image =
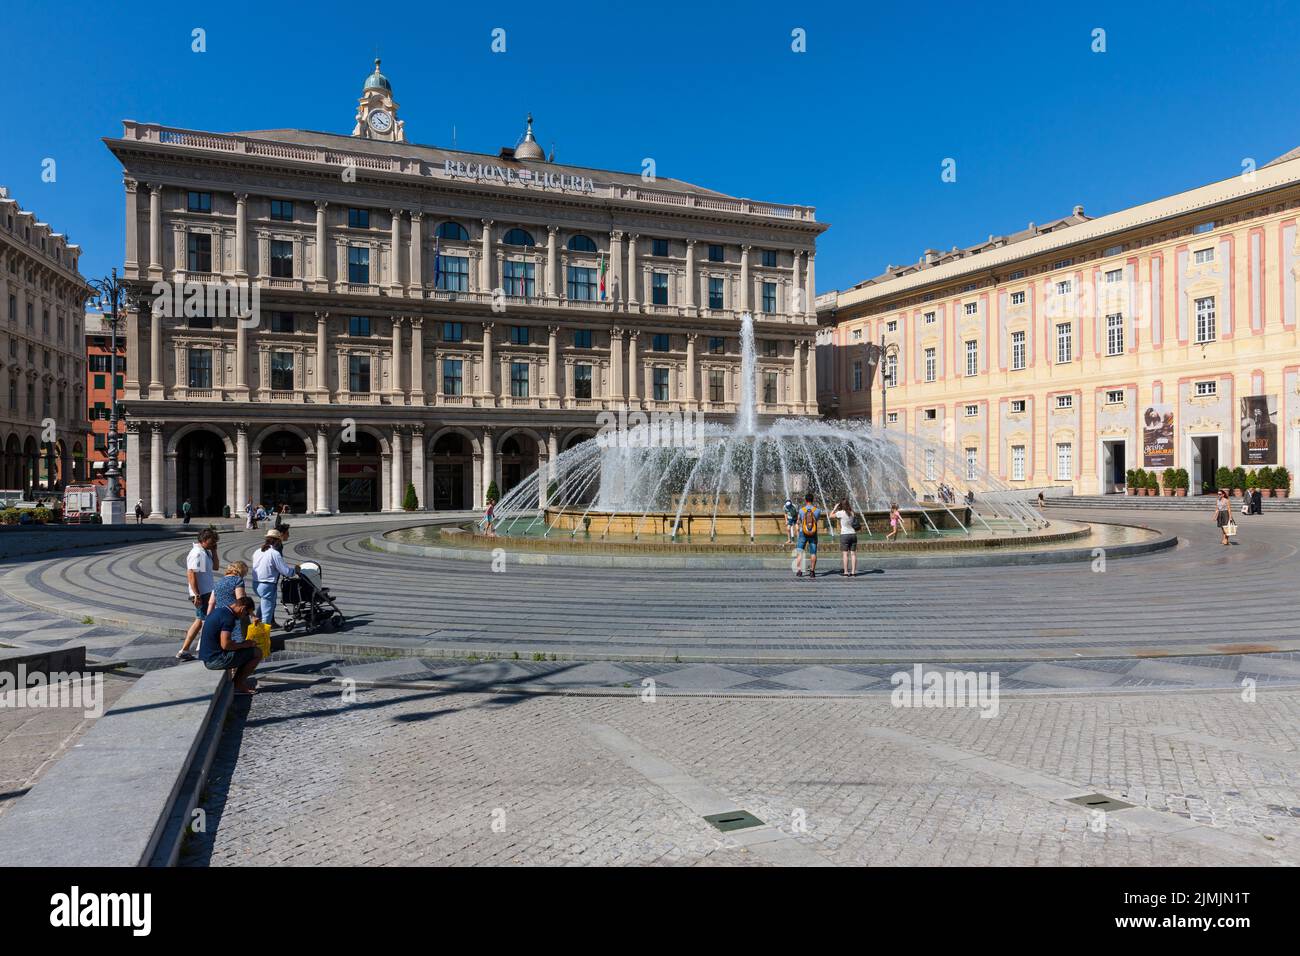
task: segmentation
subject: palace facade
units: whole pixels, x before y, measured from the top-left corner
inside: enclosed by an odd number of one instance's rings
[[[920,260],[819,299],[823,410],[842,417],[863,417],[949,444],[972,476],[980,467],[1021,488],[1058,487],[1080,493],[1122,493],[1129,469],[1187,468],[1192,494],[1213,487],[1218,467],[1286,466],[1293,475],[1300,469],[1300,334],[1297,330],[1297,294],[1300,290],[1300,153],[1299,149],[1239,176],[1094,219],[1077,206],[1068,216],[964,249],[926,250]],[[881,375],[873,381],[873,361],[882,354]]]
[[[0,497],[41,497],[85,476],[85,436],[87,431],[82,316],[90,290],[77,269],[81,249],[23,207],[0,186],[0,342]]]
[[[249,498],[314,513],[399,509],[409,483],[422,510],[480,507],[493,481],[502,494],[575,443],[595,434],[602,411],[697,412],[711,419],[733,416],[740,391],[739,321],[744,311],[753,313],[759,350],[757,393],[765,416],[816,413],[815,242],[824,228],[810,207],[743,200],[678,181],[558,164],[539,147],[529,118],[522,140],[492,156],[411,144],[377,60],[356,109],[352,136],[287,129],[221,134],[126,122],[121,137],[104,140],[124,169],[126,212],[125,274],[140,296],[127,318],[128,502],[142,496],[156,514],[171,514],[188,498],[198,515],[240,510]],[[245,320],[217,294],[230,290],[253,310]],[[187,292],[209,292],[201,309]]]

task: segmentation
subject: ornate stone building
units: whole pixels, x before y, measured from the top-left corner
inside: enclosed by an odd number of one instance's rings
[[[52,492],[85,475],[84,439],[87,430],[82,316],[89,288],[77,269],[81,249],[10,197],[8,190],[0,186],[0,452],[0,492],[21,492],[29,498]]]
[[[172,513],[188,497],[199,514],[239,508],[249,498],[319,513],[400,508],[407,483],[414,484],[421,509],[479,508],[492,481],[502,493],[577,442],[595,434],[601,412],[699,412],[710,419],[732,416],[740,390],[739,320],[749,310],[757,328],[760,414],[816,414],[815,238],[824,230],[811,208],[734,198],[675,180],[569,166],[547,158],[529,125],[517,145],[492,156],[410,144],[378,60],[359,100],[352,137],[288,129],[218,135],[126,121],[122,136],[105,140],[126,173],[126,273],[144,297],[127,324],[128,500],[143,497],[157,513]],[[254,316],[243,321],[219,307],[230,289],[248,296]],[[186,284],[209,293],[204,308],[184,308]]]

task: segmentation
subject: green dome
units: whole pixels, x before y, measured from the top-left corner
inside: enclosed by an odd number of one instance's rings
[[[376,58],[374,62],[374,71],[366,80],[362,91],[379,90],[387,93],[391,93],[391,86],[389,80],[380,71],[380,59]]]

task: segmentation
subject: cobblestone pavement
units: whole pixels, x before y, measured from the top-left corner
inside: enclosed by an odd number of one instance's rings
[[[1266,690],[1247,703],[1238,692],[1171,693],[1140,697],[1068,696],[1004,699],[998,717],[982,719],[975,710],[895,709],[884,696],[863,699],[607,698],[482,694],[393,689],[358,690],[355,702],[344,702],[336,685],[295,686],[266,682],[248,710],[231,718],[208,783],[206,832],[192,839],[183,860],[189,864],[607,864],[720,865],[784,863],[962,865],[1269,865],[1300,862],[1300,757],[1293,734],[1300,720],[1300,691]],[[765,826],[723,834],[704,821],[704,814],[750,810]],[[1134,806],[1105,814],[1067,802],[1096,792]]]

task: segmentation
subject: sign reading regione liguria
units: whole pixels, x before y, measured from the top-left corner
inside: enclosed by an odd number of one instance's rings
[[[482,163],[466,163],[447,159],[444,164],[444,173],[451,178],[463,178],[509,184],[518,183],[529,185],[539,185],[543,188],[569,191],[594,192],[594,181],[590,178],[570,175],[541,170],[537,171]]]

